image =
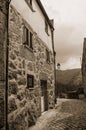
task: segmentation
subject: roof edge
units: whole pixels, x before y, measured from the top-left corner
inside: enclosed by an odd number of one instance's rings
[[[53,29],[54,31],[54,27],[46,12],[40,0],[36,0],[36,1],[40,8],[43,14],[47,20],[48,23],[52,30]]]

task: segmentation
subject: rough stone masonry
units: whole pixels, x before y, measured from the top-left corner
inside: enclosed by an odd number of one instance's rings
[[[39,117],[41,114],[41,92],[40,81],[43,80],[47,80],[47,84],[48,102],[48,109],[54,107],[54,87],[55,83],[54,78],[54,57],[52,52],[50,50],[50,63],[46,63],[46,51],[47,47],[44,42],[40,39],[34,31],[34,30],[21,16],[14,8],[13,6],[10,6],[10,10],[9,27],[9,89],[8,108],[8,116],[9,126],[9,130],[25,130],[25,128],[27,128],[31,125],[35,124],[37,117]],[[33,50],[30,50],[27,46],[23,45],[23,30],[24,24],[33,34]],[[34,89],[27,89],[27,74],[31,74],[34,75]]]
[[[82,79],[84,90],[85,96],[86,98],[86,38],[84,38],[83,48],[82,61]]]
[[[6,87],[5,89],[6,85],[6,53],[7,39],[7,2],[4,0],[0,0],[0,129],[5,126],[5,115],[6,117],[5,111],[5,107],[6,109],[5,104],[5,93],[6,91],[5,92]]]

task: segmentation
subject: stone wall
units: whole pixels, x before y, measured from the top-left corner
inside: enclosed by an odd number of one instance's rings
[[[12,130],[16,130],[16,129],[20,130],[24,130],[35,123],[38,116],[39,117],[41,114],[41,91],[40,80],[47,80],[47,84],[48,90],[47,89],[48,97],[48,109],[54,107],[54,87],[55,83],[54,78],[54,59],[53,54],[54,53],[50,52],[50,63],[47,63],[46,60],[46,47],[48,50],[48,48],[45,43],[41,40],[30,26],[13,7],[14,6],[10,6],[10,13],[9,30],[9,34],[10,40],[9,38],[10,43],[9,48],[9,90],[8,111],[9,129]],[[23,45],[23,28],[25,24],[29,30],[33,33],[33,50],[30,50],[27,46]],[[34,76],[34,89],[27,89],[27,74],[30,74]]]
[[[82,80],[85,94],[86,96],[86,38],[84,38],[83,50],[82,61]]]
[[[0,129],[5,126],[5,115],[6,117],[5,112],[5,107],[6,109],[5,104],[5,92],[6,78],[6,51],[7,37],[7,14],[6,1],[4,0],[0,0]]]

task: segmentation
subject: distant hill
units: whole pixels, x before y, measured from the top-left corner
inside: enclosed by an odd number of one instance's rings
[[[71,84],[76,84],[74,85],[80,84],[81,80],[82,80],[81,71],[80,69],[73,69],[69,70],[62,70],[64,71],[60,70],[57,70],[56,73],[56,81],[62,84],[66,85],[70,83]]]
[[[72,69],[70,70],[57,70],[56,73],[56,77],[57,91],[61,91],[65,92],[68,91],[75,90],[82,85],[82,79],[81,70],[79,69]]]

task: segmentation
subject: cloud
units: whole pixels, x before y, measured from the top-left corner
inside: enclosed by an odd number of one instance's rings
[[[62,24],[58,26],[55,31],[55,46],[57,55],[56,56],[56,62],[62,64],[62,69],[72,68],[75,67],[73,68],[81,67],[80,64],[80,57],[82,57],[83,43],[83,41],[82,36],[83,38],[81,31],[76,28],[77,27],[70,25]]]
[[[86,35],[86,9],[85,4],[86,6],[86,0],[55,0],[57,1],[49,0],[42,0],[49,16],[51,19],[53,16],[55,23],[55,49],[57,54],[56,56],[56,60],[57,64],[59,61],[62,65],[62,67],[63,69],[76,67],[80,67],[80,57],[82,57],[83,46],[83,42],[84,38]]]
[[[61,64],[61,69],[63,70],[67,69],[80,68],[81,66],[81,61],[79,57],[70,57],[67,61]]]
[[[46,11],[48,12],[48,15],[50,19],[54,19],[55,24],[61,22],[61,17],[59,16],[61,16],[59,11],[58,10],[54,8],[50,5],[51,6],[46,7]],[[57,18],[57,16],[58,16],[58,17]]]
[[[86,0],[54,0],[56,1],[50,0],[41,0],[43,3],[50,18],[54,18],[55,24],[55,50],[57,54],[56,56],[56,60],[57,64],[59,61],[62,66],[62,69],[73,68],[78,67],[76,68],[80,67],[80,57],[82,57],[83,45],[83,41],[85,36],[86,38]]]

